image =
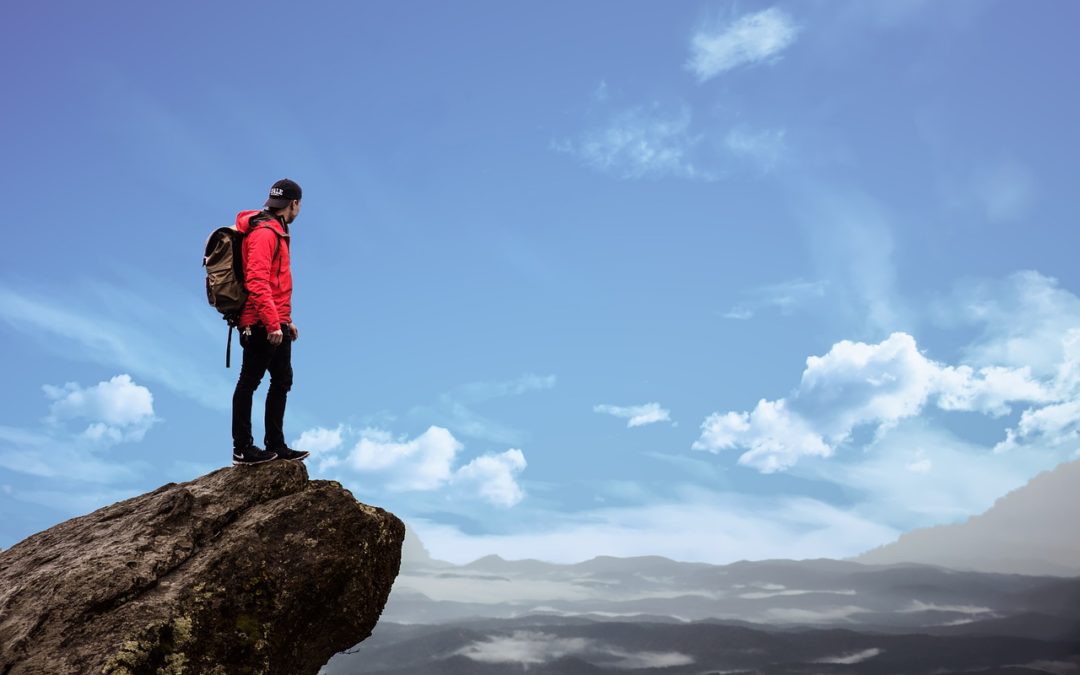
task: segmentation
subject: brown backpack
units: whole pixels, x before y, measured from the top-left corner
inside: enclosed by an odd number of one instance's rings
[[[204,252],[203,265],[206,269],[206,291],[209,304],[217,309],[229,326],[226,355],[226,368],[230,367],[232,329],[236,327],[247,300],[248,294],[245,284],[242,256],[242,246],[245,235],[234,226],[216,228],[208,237]],[[262,223],[255,223],[249,233]]]

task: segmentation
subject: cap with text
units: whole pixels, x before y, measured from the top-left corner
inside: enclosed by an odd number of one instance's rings
[[[295,181],[286,178],[277,181],[271,186],[265,206],[271,208],[281,208],[287,206],[291,201],[302,199],[302,192],[301,188]]]

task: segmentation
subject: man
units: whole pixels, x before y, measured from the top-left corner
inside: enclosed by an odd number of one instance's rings
[[[283,422],[288,392],[292,386],[291,345],[298,337],[298,330],[292,322],[291,311],[292,278],[290,263],[289,227],[299,214],[302,195],[301,187],[292,180],[283,179],[273,183],[263,211],[242,211],[237,215],[236,228],[243,234],[242,257],[248,298],[238,323],[244,358],[232,401],[233,464],[256,464],[276,459],[303,460],[309,452],[295,451],[285,444]],[[265,403],[265,450],[253,444],[251,417],[253,395],[267,371],[271,376]]]

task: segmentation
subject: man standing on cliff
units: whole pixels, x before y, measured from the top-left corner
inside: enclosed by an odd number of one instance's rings
[[[255,464],[276,459],[303,460],[309,453],[287,448],[283,428],[287,396],[292,384],[291,347],[299,335],[291,316],[292,279],[290,261],[290,226],[299,214],[302,195],[301,187],[289,178],[273,183],[263,211],[241,211],[236,218],[236,229],[243,234],[242,257],[248,298],[238,323],[243,360],[232,403],[233,464]],[[265,403],[265,450],[254,445],[251,420],[253,395],[267,371],[271,376]]]

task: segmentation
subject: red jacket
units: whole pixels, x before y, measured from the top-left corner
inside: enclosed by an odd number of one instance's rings
[[[246,234],[243,241],[242,253],[245,276],[245,285],[249,295],[238,325],[244,327],[261,323],[271,331],[279,329],[281,323],[292,323],[291,311],[292,280],[289,249],[289,234],[287,228],[278,220],[264,211],[242,211],[237,215],[236,226],[238,231]]]

